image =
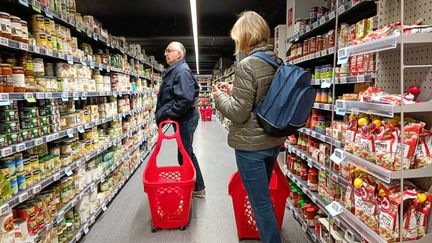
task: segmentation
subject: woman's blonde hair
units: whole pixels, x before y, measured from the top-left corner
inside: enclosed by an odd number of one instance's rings
[[[268,43],[270,36],[270,29],[268,25],[264,19],[260,15],[253,11],[245,11],[240,14],[238,19],[234,25],[231,31],[231,38],[235,41],[236,49],[236,53],[241,51],[245,51],[247,47],[251,48],[262,42]]]

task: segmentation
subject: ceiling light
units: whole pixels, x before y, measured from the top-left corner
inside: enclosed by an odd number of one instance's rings
[[[197,15],[196,0],[190,0],[191,11],[192,21],[193,34],[194,42],[195,57],[196,61],[196,66],[197,74],[199,74],[199,57],[198,42],[198,38],[197,19]]]

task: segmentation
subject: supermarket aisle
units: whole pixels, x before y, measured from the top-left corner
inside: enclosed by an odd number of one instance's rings
[[[172,230],[167,230],[151,233],[150,227],[151,218],[146,195],[143,191],[141,178],[145,162],[134,175],[108,208],[107,212],[101,217],[83,241],[89,243],[104,242],[108,243],[121,242],[153,242],[157,243],[168,242],[222,242],[227,243],[238,242],[236,228],[231,199],[227,192],[227,185],[230,176],[236,169],[233,150],[225,144],[227,132],[218,121],[213,120],[212,122],[200,122],[196,133],[194,145],[195,152],[200,162],[206,185],[207,199],[194,199],[190,224],[186,231]],[[287,210],[283,228],[283,242],[308,243],[298,223],[292,218],[291,213]],[[164,165],[168,161],[176,161],[175,145],[172,141],[163,145],[159,158],[159,162]],[[259,242],[257,241],[241,241],[245,242]]]

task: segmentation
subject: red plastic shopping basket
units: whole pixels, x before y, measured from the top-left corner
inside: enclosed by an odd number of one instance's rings
[[[159,228],[163,229],[176,228],[185,229],[188,224],[191,206],[192,194],[195,183],[195,170],[191,160],[184,147],[180,138],[179,131],[179,124],[174,121],[164,121],[159,125],[158,138],[156,146],[148,162],[143,174],[144,191],[147,193],[153,221],[153,231]],[[163,139],[175,139],[177,143],[179,150],[183,157],[183,164],[180,166],[171,166],[159,167],[156,160],[160,150]],[[173,124],[176,126],[175,133],[170,136],[163,133],[162,128],[166,124]]]
[[[259,238],[259,233],[257,228],[255,219],[249,199],[241,179],[238,171],[231,176],[229,183],[229,193],[232,198],[233,205],[237,227],[237,230],[239,239],[252,238]],[[279,227],[281,229],[285,211],[285,204],[290,191],[288,183],[277,162],[276,161],[269,187],[272,201]]]

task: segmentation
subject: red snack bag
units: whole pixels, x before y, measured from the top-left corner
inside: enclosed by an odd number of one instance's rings
[[[426,233],[426,228],[428,217],[430,213],[431,209],[432,195],[428,194],[421,193],[417,195],[417,199],[418,203],[416,207],[417,228],[417,238],[419,239],[423,237]]]
[[[378,219],[377,217],[378,203],[375,191],[376,191],[376,184],[372,180],[368,180],[364,181],[360,178],[357,178],[354,182],[355,189],[354,191],[354,195],[355,215],[357,216],[370,227],[374,231],[378,232]]]
[[[380,93],[385,92],[380,88],[375,86],[371,86],[366,90],[364,91],[359,93],[359,101],[365,102],[369,101],[372,97]]]
[[[354,148],[354,153],[355,155],[372,162],[375,162],[375,136],[374,132],[377,126],[373,123],[362,126],[358,130],[358,134],[357,132]]]
[[[423,132],[419,138],[419,140],[415,154],[415,159],[413,168],[415,169],[424,167],[429,165],[432,164],[432,136],[430,132]]]
[[[395,159],[395,154],[397,150],[398,138],[397,133],[392,126],[389,126],[382,131],[382,132],[377,135],[375,142],[376,155],[375,162],[378,165],[390,170],[394,170],[393,166]]]

